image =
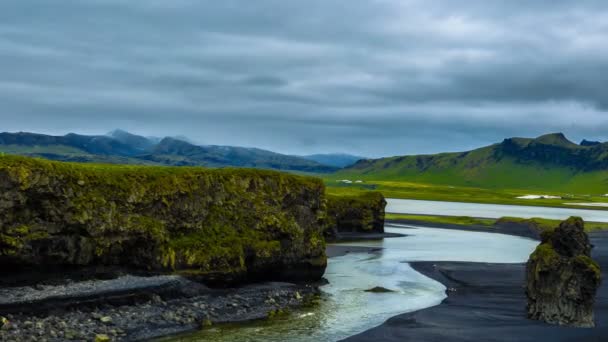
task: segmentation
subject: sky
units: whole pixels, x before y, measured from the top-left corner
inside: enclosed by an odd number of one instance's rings
[[[491,0],[313,0],[301,1],[271,0],[241,1],[225,0],[4,0],[0,2],[0,131],[26,131],[60,135],[65,133],[102,134],[117,128],[149,136],[186,136],[197,143],[258,147],[291,154],[342,152],[370,157],[468,150],[515,136],[531,137],[551,132],[563,132],[572,140],[608,140],[608,5],[607,1],[522,0],[497,1]]]

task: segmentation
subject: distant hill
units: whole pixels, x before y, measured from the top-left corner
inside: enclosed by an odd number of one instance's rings
[[[336,167],[341,168],[352,165],[359,160],[365,158],[361,157],[347,154],[334,153],[332,154],[321,154],[305,155],[300,157],[305,159],[315,161],[322,164]]]
[[[115,130],[106,134],[110,137],[118,141],[140,151],[150,151],[158,142],[146,137],[141,136],[130,133],[119,129]]]
[[[224,167],[229,166],[259,168],[306,172],[332,172],[337,170],[335,166],[327,165],[303,158],[281,154],[259,149],[228,146],[200,146],[174,138],[165,138],[161,140],[140,136],[121,130],[115,130],[103,136],[90,136],[71,133],[64,136],[55,136],[23,132],[15,133],[0,133],[0,152],[45,158],[63,161],[163,165]]]
[[[227,146],[218,146],[214,145],[202,146],[195,145],[181,140],[167,137],[154,147],[151,154],[142,158],[158,163],[174,165],[190,165],[223,166],[227,165],[241,167],[265,168],[281,170],[289,170],[309,172],[332,172],[337,170],[337,168],[299,157],[285,155],[255,148],[250,148]]]
[[[571,142],[561,133],[553,133],[534,138],[509,138],[500,143],[465,152],[392,157],[388,158],[360,160],[355,164],[337,173],[337,177],[356,177],[369,180],[395,180],[491,188],[539,189],[591,193],[608,193],[608,143],[586,143],[581,145]]]
[[[0,152],[30,156],[34,156],[63,161],[120,163],[131,164],[146,164],[146,162],[137,160],[132,158],[142,152],[130,146],[110,137],[104,136],[88,136],[71,133],[64,136],[54,136],[24,132],[14,133],[6,133],[0,133]]]

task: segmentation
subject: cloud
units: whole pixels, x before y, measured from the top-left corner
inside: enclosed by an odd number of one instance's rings
[[[512,135],[536,135],[551,131],[563,131],[578,140],[583,137],[606,140],[601,130],[607,126],[608,49],[604,41],[608,33],[608,6],[602,1],[469,1],[465,2],[409,0],[313,0],[305,2],[262,0],[250,3],[239,1],[135,1],[67,0],[56,4],[47,1],[26,0],[0,2],[0,98],[3,129],[63,133],[70,131],[101,133],[117,127],[148,135],[185,135],[203,143],[255,146],[290,153],[340,151],[377,156],[465,149],[495,142]]]

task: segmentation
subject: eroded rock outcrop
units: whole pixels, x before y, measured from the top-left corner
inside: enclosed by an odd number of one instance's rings
[[[584,221],[576,216],[561,223],[553,232],[545,231],[542,235],[542,242],[531,255],[527,265],[527,289],[528,305],[527,309],[529,318],[543,321],[554,324],[583,327],[594,327],[593,305],[596,293],[601,281],[601,274],[599,266],[590,256],[592,246],[584,229]]]
[[[326,229],[325,234],[329,239],[337,236],[341,232],[376,233],[384,233],[385,209],[387,203],[383,195],[378,192],[364,192],[357,195],[346,195],[342,196],[332,195],[328,195],[327,207],[328,213],[328,225]]]
[[[317,179],[269,171],[253,170],[87,165],[54,162],[3,155],[0,159],[0,268],[18,270],[26,266],[34,267],[112,265],[159,271],[176,271],[205,281],[222,283],[231,281],[271,279],[319,279],[326,266],[325,245],[323,237],[326,215],[323,183]]]

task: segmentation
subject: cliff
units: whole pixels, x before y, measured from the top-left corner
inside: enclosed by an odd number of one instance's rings
[[[572,217],[562,223],[553,231],[546,230],[541,234],[542,242],[531,255],[527,265],[527,281],[526,292],[528,300],[527,312],[529,318],[543,321],[553,324],[584,327],[594,327],[593,305],[595,301],[595,295],[601,281],[601,274],[599,266],[590,256],[592,246],[584,229],[584,223],[581,218]]]
[[[326,237],[331,238],[335,237],[341,232],[376,233],[384,233],[385,207],[387,203],[381,192],[364,192],[357,195],[328,195],[327,207],[328,215],[328,224],[325,231]]]
[[[0,156],[0,268],[18,270],[26,267],[43,268],[52,267],[112,265],[163,272],[175,271],[211,283],[251,280],[302,279],[311,280],[321,278],[326,265],[325,246],[322,234],[325,222],[324,186],[320,180],[269,171],[242,169],[218,169],[128,166],[62,163],[11,156]]]

